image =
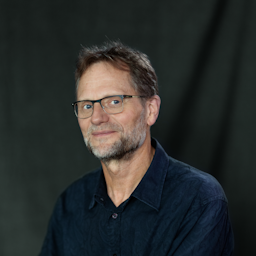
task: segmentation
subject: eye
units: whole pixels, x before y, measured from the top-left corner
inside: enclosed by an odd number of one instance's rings
[[[114,100],[113,100],[109,103],[112,105],[116,105],[120,103],[120,101],[116,99]]]
[[[83,109],[87,110],[92,108],[92,105],[89,104],[85,104],[83,107]]]
[[[102,105],[107,108],[120,108],[118,107],[122,106],[122,101],[120,97],[116,96],[110,96],[112,97],[108,97],[102,100]]]

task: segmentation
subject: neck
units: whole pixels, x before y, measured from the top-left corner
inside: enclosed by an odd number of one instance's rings
[[[107,192],[109,196],[115,205],[118,206],[127,199],[128,199],[139,183],[145,174],[151,163],[154,155],[155,149],[151,145],[151,140],[150,138],[145,141],[143,145],[134,152],[127,158],[122,158],[124,159],[110,161],[106,163],[102,162],[102,166],[106,182],[107,188]]]

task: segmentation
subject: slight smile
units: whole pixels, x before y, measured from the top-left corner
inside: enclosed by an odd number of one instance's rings
[[[92,135],[96,137],[102,137],[110,135],[116,132],[117,131],[112,131],[107,130],[103,131],[93,132]]]

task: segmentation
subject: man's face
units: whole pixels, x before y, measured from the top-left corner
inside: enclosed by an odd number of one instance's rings
[[[128,158],[131,154],[144,143],[147,132],[149,129],[145,120],[146,112],[138,98],[132,98],[123,100],[124,108],[122,112],[117,114],[111,115],[105,113],[99,103],[95,103],[94,106],[93,115],[86,119],[78,119],[79,124],[86,144],[89,150],[98,158],[103,161],[108,161],[113,159],[117,160],[124,157]],[[126,71],[120,70],[115,68],[106,62],[98,62],[100,63],[93,64],[82,76],[79,82],[77,93],[77,100],[96,100],[113,95],[138,95],[130,84],[131,82],[130,74]]]

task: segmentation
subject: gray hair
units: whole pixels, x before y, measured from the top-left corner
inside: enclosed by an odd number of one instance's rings
[[[82,47],[80,52],[78,58],[76,65],[75,78],[77,87],[81,77],[88,68],[93,64],[98,62],[105,61],[111,64],[115,67],[122,70],[127,71],[130,73],[132,80],[132,85],[139,94],[149,98],[155,95],[159,95],[157,77],[155,72],[151,64],[147,55],[141,52],[124,45],[119,41],[107,41],[102,46]]]

